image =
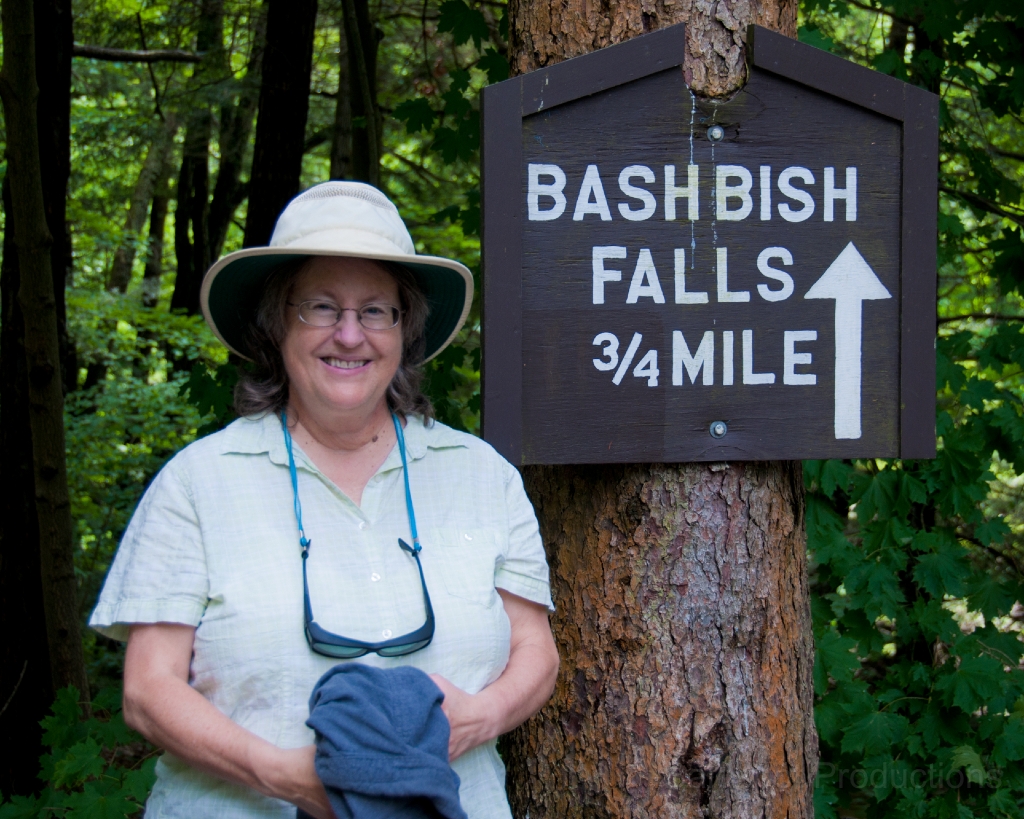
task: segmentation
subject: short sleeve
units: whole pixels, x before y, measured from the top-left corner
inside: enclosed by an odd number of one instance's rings
[[[511,465],[505,464],[505,497],[509,530],[508,548],[495,574],[495,586],[531,601],[545,606],[553,613],[554,607],[551,598],[548,566],[536,516],[532,505],[525,491],[519,472]]]
[[[198,626],[208,600],[209,583],[205,553],[193,499],[177,468],[181,461],[172,461],[157,476],[142,498],[125,533],[89,621],[91,627],[112,639],[126,640],[130,624],[167,622]]]

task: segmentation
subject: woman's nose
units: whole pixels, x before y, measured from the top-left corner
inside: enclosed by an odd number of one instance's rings
[[[358,346],[365,338],[364,330],[358,320],[358,311],[351,309],[345,309],[342,313],[340,320],[335,326],[335,337],[344,345],[350,347]]]

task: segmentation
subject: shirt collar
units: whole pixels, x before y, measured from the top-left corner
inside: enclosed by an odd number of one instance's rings
[[[280,418],[275,412],[262,415],[237,419],[225,429],[221,454],[267,454],[273,463],[287,466],[288,460]],[[404,428],[407,456],[410,461],[421,460],[431,450],[465,447],[460,433],[436,421],[427,425],[421,416],[410,415]],[[401,467],[401,457],[396,445],[380,469],[380,473]],[[295,450],[297,467],[305,458],[297,446]]]

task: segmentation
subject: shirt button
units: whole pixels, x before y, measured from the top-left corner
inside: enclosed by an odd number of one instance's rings
[[[468,533],[464,533],[464,537],[466,541],[472,541],[472,538]]]
[[[382,577],[377,573],[375,572],[371,574],[371,581],[375,582],[379,581]]]
[[[390,629],[386,629],[382,631],[382,636],[386,639],[390,638],[392,636],[392,632]]]
[[[358,525],[358,529],[361,530],[365,530],[366,526],[366,522],[364,521],[360,521]]]

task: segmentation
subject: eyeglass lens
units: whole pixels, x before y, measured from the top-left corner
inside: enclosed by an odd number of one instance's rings
[[[323,327],[333,326],[339,322],[344,312],[351,310],[356,312],[359,323],[366,329],[379,330],[391,329],[398,324],[401,310],[391,305],[379,303],[368,304],[358,308],[342,308],[330,301],[310,300],[298,305],[299,317],[303,322],[314,326]]]

